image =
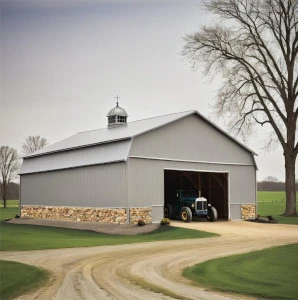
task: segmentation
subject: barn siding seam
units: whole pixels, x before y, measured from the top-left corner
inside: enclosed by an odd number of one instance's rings
[[[161,158],[155,157],[137,156],[129,156],[129,158],[144,159],[150,160],[169,161],[177,162],[196,163],[206,164],[223,165],[227,165],[246,166],[253,166],[252,164],[236,163],[218,162],[201,161],[189,160],[185,160],[173,158]]]

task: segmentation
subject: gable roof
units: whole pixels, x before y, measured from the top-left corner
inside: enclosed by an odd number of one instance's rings
[[[127,123],[127,125],[123,125],[111,128],[106,128],[95,130],[80,132],[54,144],[50,145],[24,157],[25,158],[40,156],[52,153],[87,147],[129,139],[166,125],[193,114],[197,115],[215,128],[238,144],[252,154],[257,155],[254,152],[229,135],[198,112],[199,111],[191,110],[193,111],[188,111],[171,114],[150,118]]]

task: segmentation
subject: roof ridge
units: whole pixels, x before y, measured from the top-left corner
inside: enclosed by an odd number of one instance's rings
[[[156,116],[146,118],[137,120],[135,120],[127,123],[133,123],[146,120],[154,119],[168,116],[181,114],[185,113],[189,113],[197,111],[195,110],[190,110],[188,111],[184,111],[180,112],[172,113]]]
[[[132,121],[131,122],[127,122],[127,126],[129,124],[138,122],[148,120],[164,117],[168,116],[181,114],[186,113],[193,113],[197,111],[195,110],[189,110],[180,112],[172,113],[156,116],[146,118]],[[80,131],[74,134],[74,135],[83,133],[95,131],[105,130],[109,129],[106,127],[102,127],[104,128],[93,129],[84,131]]]

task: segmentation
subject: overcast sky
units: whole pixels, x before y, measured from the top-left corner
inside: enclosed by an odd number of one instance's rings
[[[106,113],[115,105],[117,93],[120,97],[119,103],[129,114],[129,121],[188,110],[197,110],[208,118],[212,114],[211,106],[215,99],[220,80],[216,82],[208,80],[199,72],[192,71],[188,62],[184,60],[180,54],[183,46],[183,36],[196,30],[203,24],[211,23],[211,18],[199,7],[199,0],[43,0],[0,0],[1,6],[0,15],[1,53],[0,67],[1,77],[0,120],[0,145],[7,145],[20,150],[23,142],[30,135],[42,135],[52,144],[78,132],[106,127],[107,123]],[[264,152],[262,140],[265,134],[261,128],[257,135],[250,138],[246,145],[259,154],[256,158],[259,167],[258,178],[260,180],[267,176],[273,176],[284,181],[284,166],[282,152],[279,147],[270,153]]]

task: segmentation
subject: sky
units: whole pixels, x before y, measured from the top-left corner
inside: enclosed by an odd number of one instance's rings
[[[119,95],[119,105],[128,111],[128,121],[132,121],[172,113],[190,110],[196,110],[226,130],[222,124],[212,118],[212,108],[221,82],[220,77],[212,81],[199,71],[193,71],[190,65],[181,54],[184,34],[195,32],[204,24],[209,24],[215,20],[203,10],[199,0],[51,0],[0,0],[0,146],[7,145],[21,151],[21,145],[29,135],[39,135],[44,137],[52,144],[78,132],[107,127],[106,113],[116,104],[116,96]],[[269,175],[284,181],[284,165],[282,151],[279,147],[270,152],[264,149],[264,139],[267,133],[261,128],[245,141],[245,145],[257,153],[256,159],[258,167],[257,178],[261,180]]]

